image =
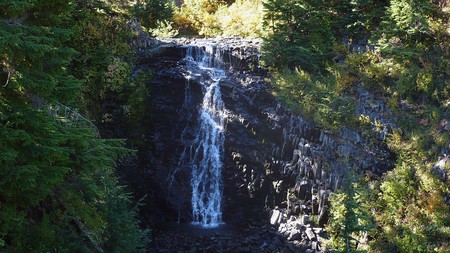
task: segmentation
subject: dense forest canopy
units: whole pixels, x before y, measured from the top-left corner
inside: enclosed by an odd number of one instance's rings
[[[146,93],[144,80],[131,75],[135,59],[130,42],[134,35],[129,28],[130,19],[135,16],[152,36],[239,36],[264,38],[262,57],[277,98],[324,129],[336,131],[345,126],[356,128],[368,136],[387,126],[367,116],[356,117],[354,111],[358,90],[367,90],[388,103],[397,127],[389,127],[389,134],[384,141],[397,156],[395,168],[380,178],[366,177],[356,169],[345,178],[345,186],[333,195],[328,247],[342,251],[407,252],[449,252],[450,220],[448,165],[439,172],[432,169],[438,158],[450,152],[450,4],[448,0],[235,0],[188,0],[174,2],[167,0],[127,1],[101,0],[7,0],[0,3],[0,252],[134,252],[145,251],[149,231],[140,229],[137,214],[137,202],[119,183],[115,166],[120,157],[129,155],[131,150],[124,148],[123,140],[101,138],[97,129],[104,118],[102,104],[108,96],[118,97],[126,108],[128,121],[141,121],[143,97]]]
[[[132,60],[132,52],[129,45],[131,34],[128,24],[133,6],[126,1],[0,1],[0,130],[1,134],[0,143],[0,252],[83,252],[96,251],[119,252],[137,252],[144,249],[147,239],[147,232],[140,229],[136,214],[136,204],[131,204],[130,194],[119,185],[115,170],[116,161],[121,156],[129,154],[130,150],[123,148],[123,140],[100,139],[97,127],[100,117],[100,103],[106,93],[119,91],[124,96],[131,95],[139,86],[130,79]]]

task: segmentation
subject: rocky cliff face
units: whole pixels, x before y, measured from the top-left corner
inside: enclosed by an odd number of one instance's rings
[[[154,77],[148,84],[150,95],[146,104],[146,113],[144,121],[145,134],[141,138],[143,143],[138,154],[138,168],[142,192],[148,194],[145,212],[148,222],[154,224],[160,221],[176,221],[187,222],[191,220],[190,194],[190,169],[182,164],[182,155],[189,155],[189,143],[195,139],[197,108],[201,102],[201,86],[193,79],[185,79],[190,74],[183,59],[187,46],[201,47],[205,44],[214,44],[225,64],[229,76],[220,83],[227,116],[226,121],[224,167],[222,171],[224,184],[223,207],[223,219],[225,223],[243,226],[269,223],[278,230],[282,240],[289,240],[299,247],[319,251],[323,225],[328,221],[328,194],[339,187],[346,170],[351,167],[358,168],[376,177],[393,166],[391,154],[381,141],[393,124],[387,120],[387,107],[366,91],[361,90],[359,101],[355,114],[365,114],[383,121],[384,128],[378,129],[377,138],[368,139],[355,129],[344,128],[338,133],[323,131],[307,120],[289,110],[274,98],[270,85],[266,80],[265,71],[260,68],[258,48],[261,42],[256,40],[230,39],[203,40],[183,39],[166,41],[146,40],[136,42],[140,64],[136,71],[153,71]],[[309,221],[309,215],[317,215],[317,222],[313,224]]]

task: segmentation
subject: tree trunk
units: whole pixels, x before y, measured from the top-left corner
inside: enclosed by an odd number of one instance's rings
[[[346,236],[346,252],[349,253],[350,251],[350,247],[349,238],[350,237]]]

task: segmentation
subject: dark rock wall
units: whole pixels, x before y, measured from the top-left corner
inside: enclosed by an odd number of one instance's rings
[[[224,189],[224,211],[223,218],[226,223],[242,225],[264,221],[269,222],[268,213],[263,211],[277,208],[283,212],[285,216],[318,215],[318,223],[322,226],[327,220],[327,196],[338,187],[347,169],[353,167],[369,172],[375,176],[379,175],[393,166],[390,152],[382,143],[383,134],[379,134],[378,139],[367,139],[354,129],[344,127],[339,133],[333,133],[322,130],[282,105],[273,97],[271,88],[264,78],[265,73],[259,66],[258,41],[234,39],[216,40],[174,40],[162,42],[139,42],[139,71],[152,69],[156,76],[147,84],[150,91],[144,123],[146,131],[144,135],[138,158],[141,181],[149,182],[142,186],[142,191],[150,195],[144,208],[149,222],[182,220],[186,222],[190,220],[190,173],[189,168],[180,164],[180,158],[191,140],[195,138],[196,116],[197,107],[201,101],[201,85],[192,80],[188,83],[185,78],[187,74],[182,58],[187,45],[194,44],[200,46],[204,43],[215,43],[221,50],[226,67],[229,68],[229,77],[221,82],[222,95],[227,113],[224,169],[223,167]],[[355,113],[380,115],[387,109],[382,105],[366,104],[366,98],[375,99],[361,90],[361,101]],[[184,100],[188,87],[191,100],[187,108]],[[283,218],[274,225],[279,225]]]

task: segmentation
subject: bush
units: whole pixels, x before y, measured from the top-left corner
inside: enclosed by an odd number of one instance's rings
[[[171,38],[177,36],[179,32],[179,30],[173,28],[173,22],[169,21],[158,21],[157,24],[158,24],[156,28],[152,29],[150,29],[151,34],[156,37],[165,38]]]
[[[329,77],[325,77],[318,75],[313,75],[301,69],[297,69],[294,71],[286,70],[274,73],[272,82],[275,89],[277,98],[282,101],[290,107],[295,110],[310,118],[322,128],[332,130],[337,130],[342,126],[341,122],[346,122],[350,124],[357,122],[354,112],[354,104],[353,100],[346,96],[335,92],[337,84],[337,80],[334,76]]]
[[[259,37],[263,35],[262,20],[262,0],[238,0],[230,5],[224,1],[212,1],[202,0],[198,1],[190,0],[186,0],[181,7],[175,14],[173,20],[175,28],[180,30],[181,34],[195,35],[199,35],[207,37],[218,36],[230,36],[253,37]]]
[[[215,15],[219,17],[219,21],[222,33],[221,36],[230,36],[253,37],[260,37],[264,35],[262,23],[263,15],[263,5],[261,0],[238,0],[227,8],[225,6],[221,6]]]

